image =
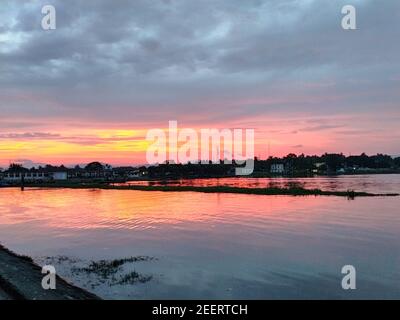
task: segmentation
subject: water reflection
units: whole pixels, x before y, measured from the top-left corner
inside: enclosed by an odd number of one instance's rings
[[[319,189],[327,191],[345,191],[349,190],[360,191],[375,193],[388,193],[400,191],[400,175],[392,174],[384,174],[380,175],[353,175],[331,176],[326,176],[307,178],[245,178],[247,177],[234,178],[187,179],[171,180],[149,181],[132,181],[115,185],[139,185],[162,186],[227,186],[247,188],[259,188],[276,187],[285,188],[298,187],[310,189]]]
[[[28,189],[23,192],[17,189],[0,189],[0,242],[19,253],[33,255],[39,262],[48,257],[66,256],[82,264],[93,260],[140,256],[156,257],[151,261],[129,265],[132,270],[151,276],[152,281],[124,286],[112,286],[102,285],[92,288],[81,275],[72,273],[75,264],[61,259],[57,267],[62,276],[106,298],[133,298],[137,299],[174,298],[400,298],[400,216],[398,212],[400,201],[396,198],[362,198],[351,201],[337,197],[301,197],[190,193],[179,193],[108,190]],[[358,273],[358,289],[354,292],[343,291],[340,286],[341,267],[346,264],[356,265]]]

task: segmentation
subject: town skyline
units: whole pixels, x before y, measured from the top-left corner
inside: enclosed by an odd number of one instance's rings
[[[172,160],[167,159],[164,163],[138,163],[140,164],[133,163],[129,163],[125,165],[113,165],[110,163],[97,160],[71,164],[67,164],[61,163],[62,164],[48,163],[38,163],[19,161],[11,161],[4,167],[0,166],[0,170],[5,170],[10,167],[15,166],[19,166],[23,168],[29,169],[42,168],[47,166],[50,167],[57,167],[74,168],[78,167],[83,168],[88,165],[95,163],[98,163],[104,166],[111,167],[146,167],[169,164],[173,165],[176,164],[182,165],[193,164],[206,164],[205,160],[189,161],[184,163],[180,162],[175,162]],[[326,152],[322,154],[318,154],[290,153],[283,156],[277,156],[271,155],[265,158],[255,156],[253,160],[264,161],[283,162],[288,159],[294,158],[317,159],[322,159],[328,156],[334,156],[341,157],[344,159],[357,159],[362,158],[366,159],[381,158],[391,158],[396,164],[400,166],[400,155],[392,155],[381,153],[371,154],[367,154],[363,152],[359,154],[351,154],[347,155],[343,153],[328,153]],[[218,162],[222,162],[225,160],[221,157]],[[207,163],[212,163],[212,160],[207,160]]]

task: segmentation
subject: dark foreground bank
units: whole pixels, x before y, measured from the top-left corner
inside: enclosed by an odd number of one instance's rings
[[[44,290],[41,285],[44,274],[42,274],[42,269],[37,265],[28,257],[18,255],[0,245],[0,300],[86,300],[101,299],[95,295],[75,286],[71,285],[61,278],[57,276],[56,281],[56,290]]]

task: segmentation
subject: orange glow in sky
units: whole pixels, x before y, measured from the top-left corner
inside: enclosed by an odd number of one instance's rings
[[[155,123],[146,128],[133,125],[130,129],[124,123],[125,129],[111,127],[110,129],[71,124],[64,127],[57,127],[57,121],[53,124],[35,131],[20,130],[12,133],[3,132],[0,136],[0,165],[5,167],[11,162],[31,162],[37,164],[44,164],[48,163],[70,165],[87,163],[91,161],[99,161],[116,165],[125,165],[146,164],[145,154],[150,142],[146,140],[147,130],[159,127],[168,132],[167,123]],[[309,117],[304,117],[292,119],[264,119],[260,118],[228,123],[212,124],[210,128],[222,129],[227,128],[255,128],[255,156],[262,158],[270,156],[282,156],[290,153],[321,154],[325,152],[341,152],[354,154],[364,152],[390,152],[390,143],[392,130],[389,125],[376,133],[361,130],[357,125],[366,126],[372,120],[367,117],[358,117],[358,122],[354,122],[353,118],[346,116],[341,117],[316,119]],[[190,122],[178,122],[178,130],[190,127]],[[197,124],[193,128],[200,134],[200,128],[207,128],[206,124],[201,126]],[[352,129],[347,128],[351,123]]]

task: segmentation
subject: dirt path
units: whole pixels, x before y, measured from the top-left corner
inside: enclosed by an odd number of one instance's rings
[[[57,276],[55,290],[44,290],[41,284],[43,276],[41,268],[25,257],[21,257],[10,251],[0,246],[0,300],[12,298],[15,299],[42,300],[76,300],[99,299],[97,296],[77,287],[71,285]]]

